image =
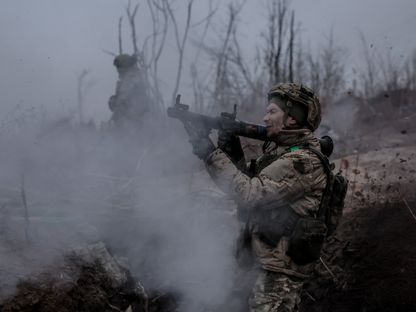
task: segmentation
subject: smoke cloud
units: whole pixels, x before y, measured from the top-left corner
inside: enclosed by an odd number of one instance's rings
[[[1,261],[0,266],[1,294],[3,298],[13,293],[14,287],[18,281],[43,270],[71,248],[103,240],[116,255],[125,257],[134,276],[145,285],[145,289],[159,289],[180,295],[182,304],[181,311],[190,311],[200,305],[214,306],[223,302],[231,290],[234,277],[233,243],[237,232],[237,226],[233,213],[234,206],[214,186],[205,172],[201,162],[193,155],[182,126],[176,121],[166,121],[164,126],[157,127],[149,121],[143,124],[141,133],[135,140],[104,129],[98,130],[93,126],[75,124],[68,119],[52,120],[33,120],[22,121],[0,137],[0,141],[3,151],[0,156],[1,228],[0,243]],[[22,191],[27,201],[28,223],[25,218],[25,208]]]

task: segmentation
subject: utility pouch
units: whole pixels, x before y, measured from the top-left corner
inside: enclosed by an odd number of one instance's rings
[[[298,265],[305,265],[318,259],[327,233],[327,227],[324,221],[310,217],[308,218],[300,218],[297,223],[289,240],[289,246],[286,254]]]

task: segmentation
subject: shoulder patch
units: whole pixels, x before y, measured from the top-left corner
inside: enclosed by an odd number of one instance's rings
[[[288,154],[287,157],[291,159],[294,168],[297,172],[302,174],[306,174],[311,172],[313,168],[312,159],[303,150],[299,150],[295,152]]]
[[[259,174],[261,176],[267,176],[275,181],[280,181],[284,179],[289,179],[293,178],[296,174],[296,173],[293,167],[293,163],[292,159],[284,158],[283,157],[274,161],[263,169],[261,171]]]
[[[304,160],[298,159],[294,159],[293,162],[294,169],[300,173],[305,174],[307,171]]]

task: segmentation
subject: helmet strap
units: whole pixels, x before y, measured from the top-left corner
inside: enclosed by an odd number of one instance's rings
[[[283,112],[284,110],[283,123],[284,127],[285,127],[289,126],[287,125],[287,121],[289,116],[289,112],[292,105],[292,103],[288,100],[287,99]]]

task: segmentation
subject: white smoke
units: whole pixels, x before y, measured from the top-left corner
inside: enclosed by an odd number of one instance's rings
[[[143,282],[148,289],[159,289],[179,294],[182,299],[182,311],[189,311],[198,306],[222,304],[231,290],[234,270],[233,244],[237,231],[236,222],[232,213],[233,205],[215,187],[203,168],[202,163],[193,155],[185,134],[178,121],[168,121],[162,128],[143,123],[141,134],[135,139],[127,139],[112,132],[72,123],[68,118],[55,121],[24,122],[8,133],[2,133],[0,140],[1,152],[0,159],[1,226],[0,241],[0,276],[2,297],[12,294],[18,281],[42,270],[71,248],[97,241],[105,241],[117,256],[126,256],[134,276]],[[26,196],[29,224],[25,218],[22,188]]]

